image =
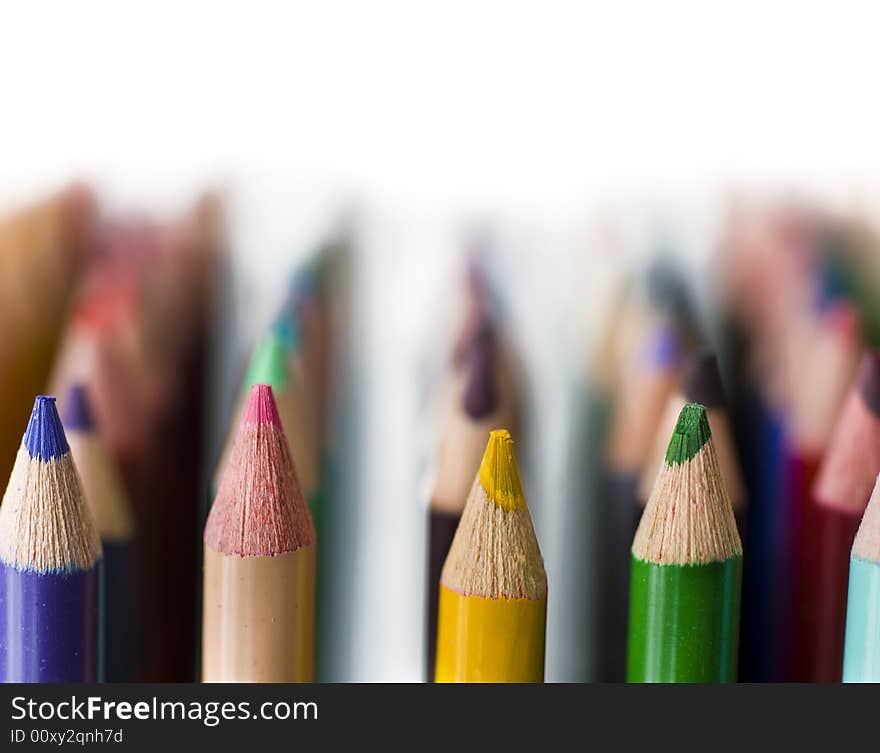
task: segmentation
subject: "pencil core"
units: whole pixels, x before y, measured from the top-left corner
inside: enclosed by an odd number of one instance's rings
[[[251,389],[251,393],[246,406],[243,421],[248,424],[261,425],[270,424],[281,430],[282,425],[275,400],[273,398],[271,385],[266,384],[254,384]]]
[[[685,406],[681,412],[666,453],[666,464],[671,465],[681,464],[694,458],[697,453],[711,439],[711,432],[704,406],[692,403]]]
[[[49,396],[36,396],[30,419],[25,433],[23,442],[31,458],[47,461],[51,459],[57,459],[67,454],[69,448],[55,404],[55,397]]]
[[[69,430],[90,430],[95,426],[87,393],[83,384],[75,384],[69,390],[65,404],[63,424]]]
[[[507,430],[492,430],[479,471],[479,478],[489,500],[503,510],[517,510],[527,508],[520,481],[511,437]]]

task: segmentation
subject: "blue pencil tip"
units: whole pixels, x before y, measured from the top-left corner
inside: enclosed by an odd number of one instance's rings
[[[674,330],[668,326],[662,326],[653,332],[647,347],[647,359],[649,364],[656,368],[664,369],[675,365],[681,356],[681,350],[679,340]]]
[[[47,396],[37,396],[35,400],[28,426],[24,436],[23,442],[31,457],[45,461],[60,458],[69,452],[69,448],[64,431],[56,408],[55,397]]]
[[[94,426],[89,400],[84,385],[76,384],[70,389],[65,403],[63,423],[67,430],[91,430]]]
[[[293,311],[287,310],[283,310],[276,319],[273,325],[273,330],[282,341],[286,349],[292,351],[297,349],[300,344],[300,335],[299,324]]]

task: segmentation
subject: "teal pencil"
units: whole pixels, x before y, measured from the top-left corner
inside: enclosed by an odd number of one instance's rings
[[[873,683],[880,682],[880,479],[879,477],[855,538],[851,554],[846,623],[843,681],[848,683],[863,682]]]

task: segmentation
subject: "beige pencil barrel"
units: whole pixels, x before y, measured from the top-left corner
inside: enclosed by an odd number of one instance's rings
[[[236,555],[225,555],[204,546],[203,645],[202,678],[204,682],[311,682],[314,678],[314,656],[315,546],[306,546],[281,555],[244,557]]]

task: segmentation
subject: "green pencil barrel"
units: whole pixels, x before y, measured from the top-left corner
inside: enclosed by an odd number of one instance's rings
[[[742,556],[735,556],[724,561],[702,565],[657,565],[631,557],[630,608],[627,665],[627,681],[672,683],[735,682],[738,645]]]
[[[850,562],[850,570],[846,624],[843,681],[847,683],[863,682],[880,683],[880,564],[852,556]]]

